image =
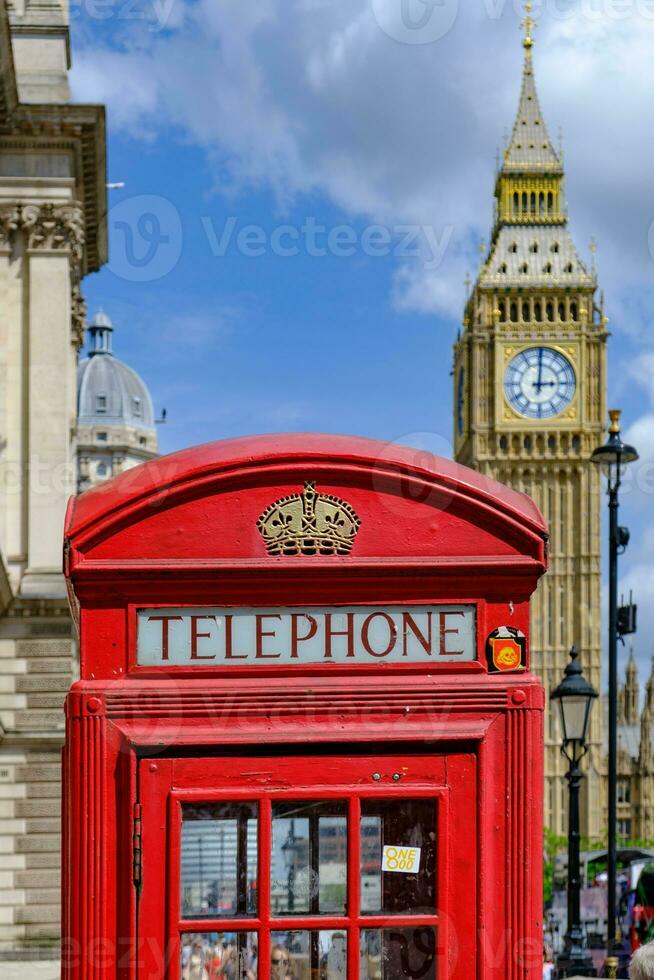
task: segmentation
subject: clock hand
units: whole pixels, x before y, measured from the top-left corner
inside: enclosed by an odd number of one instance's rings
[[[538,380],[535,386],[537,391],[541,390],[543,386],[542,381],[543,359],[543,347],[539,348],[538,367]]]

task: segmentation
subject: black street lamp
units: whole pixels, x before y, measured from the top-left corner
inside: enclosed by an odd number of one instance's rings
[[[569,763],[567,777],[569,784],[568,888],[568,921],[564,952],[557,958],[555,978],[597,976],[589,950],[584,945],[581,921],[580,894],[581,890],[580,871],[580,824],[579,801],[580,786],[583,776],[580,767],[581,760],[588,750],[587,740],[591,711],[598,693],[584,677],[578,658],[577,648],[573,647],[570,653],[571,661],[566,669],[564,679],[551,695],[551,701],[558,701],[563,733],[562,751]]]
[[[619,496],[624,466],[638,460],[639,456],[634,447],[624,444],[621,437],[620,411],[610,411],[611,422],[608,443],[592,452],[592,462],[600,466],[607,478],[607,490],[609,499],[609,629],[608,663],[609,685],[608,776],[608,852],[607,869],[608,885],[607,976],[617,978],[617,897],[616,890],[617,868],[617,725],[618,691],[617,651],[618,635],[618,557],[625,549],[629,541],[629,530],[618,524]]]

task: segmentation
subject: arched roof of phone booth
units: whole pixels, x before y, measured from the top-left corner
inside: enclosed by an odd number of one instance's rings
[[[129,471],[71,500],[66,521],[66,571],[73,581],[85,570],[88,575],[141,567],[156,573],[157,566],[202,567],[205,571],[214,564],[261,562],[366,563],[377,561],[458,562],[466,558],[528,566],[533,577],[543,573],[547,558],[547,528],[539,509],[530,498],[458,464],[423,451],[361,438],[311,434],[259,436],[209,443],[157,459]],[[352,508],[360,524],[348,558],[270,557],[257,522],[267,507],[286,495],[300,494],[307,481],[314,483],[318,494],[334,495]]]

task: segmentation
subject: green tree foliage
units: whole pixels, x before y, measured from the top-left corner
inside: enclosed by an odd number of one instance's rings
[[[545,828],[544,835],[544,903],[546,907],[552,901],[555,863],[556,857],[567,852],[567,838],[556,834],[548,828]]]
[[[544,901],[546,908],[551,901],[553,893],[554,875],[556,858],[567,853],[568,842],[567,837],[558,835],[548,828],[544,830]],[[654,850],[654,840],[650,839],[633,838],[629,839],[618,837],[617,843],[618,849],[639,849]],[[608,835],[605,828],[600,836],[592,841],[583,835],[580,842],[582,851],[601,850],[606,849],[608,842]],[[596,861],[590,861],[588,865],[588,872],[589,880],[593,879],[597,874],[606,869],[606,859]]]

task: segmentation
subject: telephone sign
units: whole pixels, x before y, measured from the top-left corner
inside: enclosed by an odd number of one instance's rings
[[[475,606],[395,606],[292,609],[279,608],[257,609],[196,608],[158,609],[139,609],[138,615],[137,663],[141,666],[259,666],[273,662],[279,665],[401,663],[437,663],[473,661],[476,657]]]

